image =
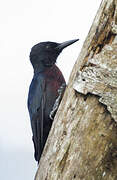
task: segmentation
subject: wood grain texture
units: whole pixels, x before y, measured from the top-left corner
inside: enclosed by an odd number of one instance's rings
[[[103,0],[95,18],[93,24],[87,37],[77,61],[73,69],[62,101],[54,121],[50,134],[40,161],[39,167],[34,180],[105,180],[117,180],[117,135],[116,112],[117,83],[116,79],[117,69],[117,54],[116,50],[117,46],[116,39],[117,10],[117,0]],[[111,102],[111,111],[109,108],[110,104]]]

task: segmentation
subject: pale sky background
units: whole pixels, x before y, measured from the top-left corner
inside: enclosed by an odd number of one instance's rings
[[[81,40],[65,49],[58,58],[58,65],[64,74],[66,81],[68,81],[69,75],[81,49],[83,42],[87,35],[97,11],[101,2],[101,0],[56,0],[18,0],[20,1],[12,0],[3,0],[0,5],[0,74],[1,72],[0,79],[1,84],[0,93],[0,121],[1,119],[0,128],[0,180],[33,180],[37,169],[37,165],[33,157],[33,149],[32,136],[29,117],[27,109],[27,98],[29,85],[33,75],[33,70],[29,60],[29,55],[31,47],[35,44],[41,41],[50,41],[61,42],[77,38]]]

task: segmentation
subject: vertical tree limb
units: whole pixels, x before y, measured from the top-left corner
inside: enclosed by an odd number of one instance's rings
[[[116,109],[117,105],[117,34],[117,0],[103,0],[95,18],[92,26],[84,44],[78,59],[71,74],[68,86],[65,93],[61,104],[57,113],[47,142],[43,153],[35,179],[36,180],[70,180],[74,179],[79,180],[117,180],[117,123],[116,125],[117,117]]]

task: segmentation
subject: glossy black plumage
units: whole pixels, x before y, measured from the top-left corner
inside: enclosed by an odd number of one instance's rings
[[[61,72],[57,66],[55,64],[58,56],[64,48],[77,41],[78,39],[76,40],[68,41],[64,43],[47,42],[43,42],[36,45],[32,48],[30,55],[30,60],[34,69],[34,75],[29,89],[28,102],[28,108],[30,116],[32,130],[33,136],[33,140],[35,152],[35,160],[39,162],[43,149],[49,133],[52,124],[52,120],[50,117],[50,113],[54,111],[53,116],[57,110],[53,108],[56,100],[59,96],[60,94],[58,90],[59,90],[61,86],[65,87],[65,80]],[[64,92],[64,87],[63,89],[61,88]]]

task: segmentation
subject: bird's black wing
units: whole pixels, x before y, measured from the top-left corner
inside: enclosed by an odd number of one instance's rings
[[[35,157],[36,161],[39,161],[43,148],[43,120],[44,122],[43,112],[45,100],[44,96],[45,82],[44,78],[41,76],[34,76],[29,89],[28,102],[28,108],[30,116],[31,124],[33,135],[33,139],[35,151]]]

